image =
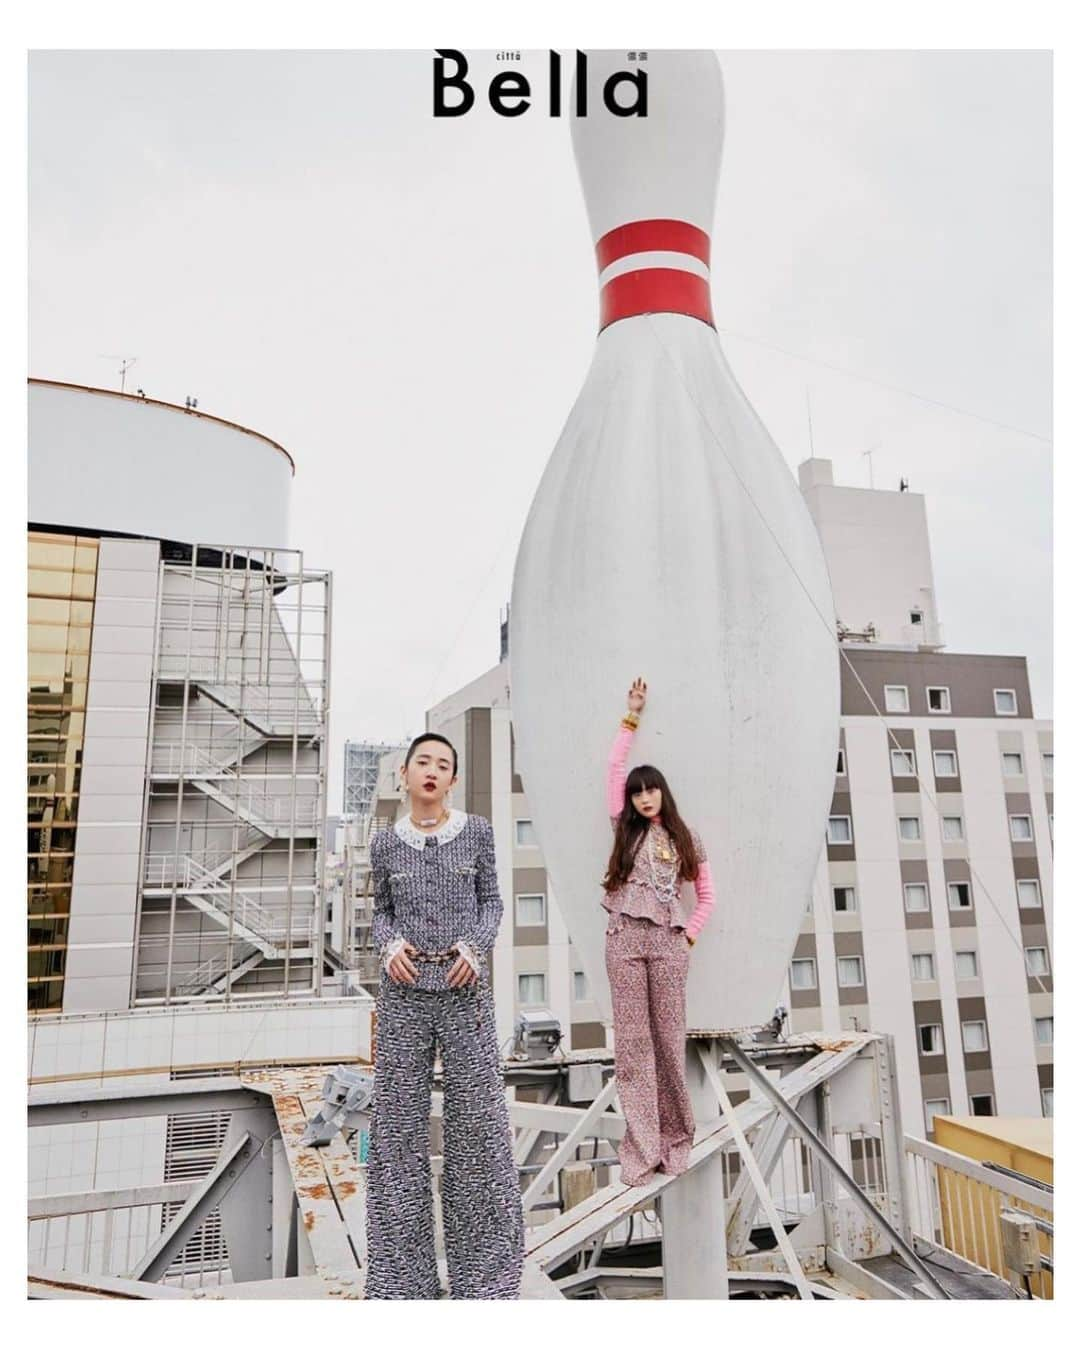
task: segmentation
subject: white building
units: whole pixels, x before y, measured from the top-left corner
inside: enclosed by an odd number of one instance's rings
[[[325,941],[321,864],[325,812],[331,579],[286,545],[292,459],[281,446],[259,434],[197,411],[102,390],[30,381],[28,792],[28,1067],[32,1102],[101,1087],[123,1099],[110,1119],[33,1128],[29,1162],[31,1264],[123,1274],[215,1164],[230,1119],[227,1110],[168,1110],[179,1079],[231,1075],[251,1066],[370,1061],[373,1017],[369,998],[335,996],[339,967]],[[170,1266],[166,1282],[229,1269],[215,1210]]]
[[[100,1012],[162,1002],[321,989],[320,854],[325,802],[325,748],[329,658],[329,575],[306,568],[302,554],[285,546],[292,459],[268,438],[196,411],[100,390],[30,381],[29,620],[29,1007],[33,1011]]]
[[[1021,1115],[1053,1114],[1052,934],[1053,722],[1034,718],[1024,657],[952,654],[945,650],[934,590],[924,499],[916,494],[834,486],[829,461],[814,459],[800,465],[800,483],[823,540],[834,592],[841,641],[842,715],[836,779],[828,837],[788,978],[793,1028],[869,1028],[894,1034],[906,1129],[914,1133],[937,1113]]]

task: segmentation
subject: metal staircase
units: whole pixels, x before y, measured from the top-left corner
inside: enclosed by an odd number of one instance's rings
[[[148,819],[142,892],[149,897],[177,897],[218,925],[221,938],[204,932],[194,969],[180,956],[167,997],[206,997],[229,989],[263,961],[313,960],[321,947],[318,854],[325,785],[322,770],[329,651],[328,630],[318,613],[329,614],[325,574],[305,570],[301,556],[288,550],[226,549],[198,546],[184,559],[163,561],[155,666],[153,745],[149,770],[154,807]],[[280,859],[288,843],[288,866]]]
[[[176,989],[177,997],[195,997],[223,993],[231,978],[234,982],[264,960],[264,953],[258,948],[248,947],[246,955],[243,951],[234,954],[231,959],[227,951],[210,958],[186,976]]]

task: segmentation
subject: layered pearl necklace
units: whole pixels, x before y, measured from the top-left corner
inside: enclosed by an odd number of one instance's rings
[[[649,834],[657,836],[655,842],[650,838],[646,839],[650,876],[655,896],[660,903],[668,904],[678,896],[678,868],[677,864],[670,870],[666,871],[661,881],[657,873],[657,861],[669,863],[677,861],[665,837],[661,839],[659,830],[654,831],[650,826]]]

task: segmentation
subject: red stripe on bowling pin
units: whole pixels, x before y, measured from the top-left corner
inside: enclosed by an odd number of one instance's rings
[[[680,220],[659,219],[635,221],[612,229],[597,241],[596,251],[599,268],[601,272],[613,262],[629,254],[659,251],[689,254],[708,265],[710,253],[710,239],[707,233],[695,226]]]
[[[702,230],[686,221],[661,219],[636,221],[614,228],[597,241],[596,252],[601,278],[601,330],[617,320],[651,312],[672,312],[685,314],[714,326],[709,287],[710,237]]]

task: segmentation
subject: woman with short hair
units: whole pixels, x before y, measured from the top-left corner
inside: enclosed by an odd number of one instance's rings
[[[447,738],[430,732],[414,739],[406,754],[400,777],[410,810],[393,826],[371,835],[370,858],[374,884],[373,940],[382,963],[376,1007],[375,1094],[368,1160],[367,1215],[368,1259],[367,1298],[427,1299],[440,1297],[434,1238],[429,1141],[431,1086],[436,1044],[443,1064],[443,1138],[442,1213],[451,1298],[516,1299],[519,1293],[524,1240],[524,1222],[487,966],[502,916],[492,825],[485,817],[450,808],[449,793],[457,778],[457,752]]]

